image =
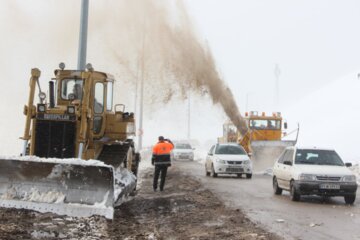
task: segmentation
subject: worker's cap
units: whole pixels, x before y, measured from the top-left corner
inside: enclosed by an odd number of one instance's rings
[[[164,141],[164,137],[163,136],[159,136],[158,139],[160,141]]]

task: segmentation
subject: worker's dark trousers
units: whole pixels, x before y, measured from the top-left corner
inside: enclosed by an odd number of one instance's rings
[[[160,188],[160,190],[161,192],[164,188],[165,181],[166,177],[167,171],[168,166],[166,165],[155,165],[155,170],[153,184],[153,189],[156,190],[158,185],[158,179],[161,172]]]

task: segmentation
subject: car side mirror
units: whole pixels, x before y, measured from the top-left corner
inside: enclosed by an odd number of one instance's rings
[[[284,161],[283,164],[285,165],[292,166],[292,162],[290,161]]]
[[[352,167],[352,163],[345,163],[345,166],[348,167]]]
[[[251,158],[253,154],[251,152],[249,153],[248,154],[249,158]]]

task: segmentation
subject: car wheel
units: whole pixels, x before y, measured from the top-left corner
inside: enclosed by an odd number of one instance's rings
[[[290,190],[291,200],[294,201],[299,201],[301,196],[296,190],[295,185],[294,187],[294,183],[295,182],[291,181],[290,186]]]
[[[273,186],[274,194],[276,195],[280,195],[282,194],[282,190],[278,185],[277,179],[275,176],[273,179]]]
[[[351,205],[355,202],[356,196],[357,195],[350,195],[348,196],[344,196],[345,203],[347,204],[351,204]]]
[[[242,178],[242,174],[237,174],[237,178]]]
[[[217,174],[214,169],[214,167],[212,164],[211,171],[211,176],[214,178],[218,177],[217,176]]]
[[[249,179],[253,178],[252,177],[252,174],[246,174],[246,178]]]

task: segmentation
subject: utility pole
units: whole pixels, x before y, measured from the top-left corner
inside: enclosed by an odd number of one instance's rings
[[[279,81],[281,73],[281,71],[278,64],[276,64],[275,67],[274,71],[275,79],[275,87],[274,102],[275,108],[278,108],[279,106]]]
[[[77,69],[82,71],[85,70],[86,61],[87,43],[88,22],[88,18],[89,0],[82,0],[81,9],[80,29],[79,38],[78,60],[78,64]],[[84,144],[85,143],[81,142],[79,144],[78,154],[78,158],[82,157],[83,148]]]
[[[86,60],[87,46],[87,42],[88,22],[88,18],[89,0],[82,0],[81,9],[80,29],[79,38],[78,58],[78,62],[77,69],[80,70],[85,70]]]
[[[189,142],[190,140],[190,135],[191,137],[190,133],[191,129],[190,123],[191,117],[191,105],[190,92],[190,88],[189,86],[188,95],[188,116],[187,123],[188,121],[187,125],[188,129],[187,130],[187,138]]]
[[[143,28],[142,43],[141,50],[140,61],[141,67],[140,65],[141,71],[140,87],[139,106],[139,131],[138,146],[138,150],[141,151],[143,146],[143,132],[144,134],[143,127],[143,101],[144,89],[145,69],[145,42],[146,38],[145,31],[146,27],[145,29],[145,12],[144,14],[144,19],[143,24],[144,30]]]
[[[245,112],[248,112],[249,102],[249,98],[252,93],[251,92],[247,92],[246,95],[246,99]]]

